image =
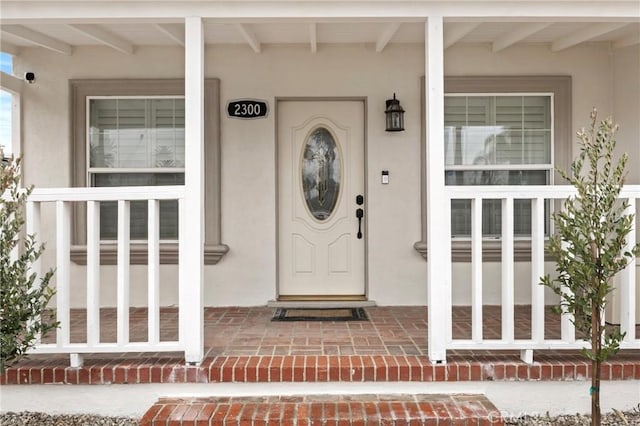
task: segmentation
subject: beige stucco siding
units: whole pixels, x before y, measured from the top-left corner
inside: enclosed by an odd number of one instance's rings
[[[319,45],[318,53],[310,53],[308,46],[265,46],[259,55],[246,46],[217,45],[206,47],[205,76],[220,78],[222,106],[230,99],[251,97],[267,100],[272,110],[266,119],[246,121],[230,119],[223,115],[221,122],[222,160],[222,240],[231,250],[218,265],[205,267],[205,301],[207,305],[262,305],[276,296],[276,232],[275,97],[366,96],[368,101],[367,130],[367,177],[368,297],[380,304],[426,304],[426,263],[412,247],[420,238],[420,78],[424,73],[424,46],[391,44],[378,54],[373,45]],[[16,59],[16,72],[32,71],[37,74],[37,83],[25,86],[23,95],[25,168],[27,182],[40,187],[68,186],[70,182],[69,79],[90,78],[179,78],[184,76],[184,57],[182,48],[138,47],[134,56],[123,55],[107,48],[79,47],[69,57],[36,49],[24,49]],[[488,45],[459,45],[446,50],[444,72],[448,75],[502,75],[540,74],[571,75],[573,80],[573,129],[586,124],[590,109],[596,105],[604,114],[619,113],[621,124],[638,116],[638,83],[619,86],[616,81],[629,82],[639,70],[637,50],[613,52],[605,44],[588,44],[553,53],[544,45],[518,46],[493,54]],[[384,101],[395,93],[406,111],[406,132],[392,134],[384,131]],[[638,135],[640,131],[637,120],[620,135],[620,143],[632,156],[635,183],[640,183]],[[163,265],[163,304],[176,303],[176,267]],[[145,268],[134,266],[132,270],[132,304],[145,304]],[[486,267],[486,303],[499,302],[499,268]],[[115,267],[103,267],[103,303],[112,304],[115,300]],[[84,268],[74,265],[73,305],[84,302]],[[516,303],[526,303],[530,293],[526,278],[517,282]],[[464,287],[458,285],[454,291],[454,303],[468,303],[471,293]],[[390,170],[390,185],[380,185],[380,170]],[[469,265],[457,265],[454,277],[464,277]],[[528,265],[518,264],[515,269],[519,276],[527,277]],[[634,86],[635,100],[626,99],[627,86]],[[45,238],[53,233],[52,222],[45,222]],[[54,248],[51,244],[46,255],[48,262],[53,260]]]
[[[640,46],[636,45],[616,50],[613,56],[613,70],[612,74],[614,103],[614,116],[617,122],[621,125],[618,136],[625,151],[629,153],[628,173],[629,171],[627,182],[633,184],[640,184]]]

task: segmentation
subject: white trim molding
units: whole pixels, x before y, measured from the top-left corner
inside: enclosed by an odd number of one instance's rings
[[[180,23],[188,16],[199,16],[205,19],[228,20],[242,20],[267,19],[271,20],[304,19],[327,22],[346,19],[387,20],[391,17],[416,22],[422,21],[429,16],[455,17],[459,19],[504,17],[509,18],[593,19],[598,20],[639,18],[640,14],[636,0],[567,1],[545,0],[500,0],[484,1],[464,0],[418,1],[400,0],[383,2],[375,0],[347,0],[339,2],[329,2],[321,0],[279,1],[224,0],[187,2],[175,0],[152,2],[144,0],[126,0],[115,2],[101,0],[91,1],[75,1],[53,0],[49,1],[25,0],[2,0],[3,23],[8,24],[30,21],[47,20],[73,20],[77,22],[113,21],[132,20],[140,22],[148,21],[152,17],[159,23]]]

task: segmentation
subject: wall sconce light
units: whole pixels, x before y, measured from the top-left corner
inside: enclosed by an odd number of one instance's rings
[[[394,92],[393,99],[386,100],[386,108],[385,112],[386,118],[386,131],[393,132],[404,131],[404,110],[400,104],[399,100],[396,99],[395,93]]]

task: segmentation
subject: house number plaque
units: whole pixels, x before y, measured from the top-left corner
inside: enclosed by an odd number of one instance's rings
[[[227,105],[227,113],[230,118],[247,119],[252,119],[265,118],[268,114],[268,104],[266,101],[254,99],[240,99],[229,101]]]

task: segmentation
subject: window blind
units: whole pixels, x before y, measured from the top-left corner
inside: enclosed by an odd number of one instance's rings
[[[91,185],[98,187],[179,185],[184,185],[184,98],[100,98],[89,100],[89,174]],[[178,208],[177,201],[160,201],[160,239],[173,240],[178,239]],[[130,239],[147,239],[147,204],[143,202],[132,202],[130,214]],[[101,239],[107,240],[117,238],[117,204],[113,202],[102,202],[100,206]],[[157,173],[148,171],[157,168]]]
[[[90,168],[149,168],[184,167],[184,99],[91,99],[89,107],[90,115],[89,125],[90,161]]]
[[[551,96],[539,95],[484,95],[480,96],[446,95],[445,100],[445,185],[550,185],[552,165],[552,143]],[[471,233],[471,202],[467,200],[452,200],[452,235],[467,238]],[[501,204],[499,200],[483,200],[483,235],[488,237],[501,235]],[[516,235],[526,236],[531,234],[530,200],[516,200],[514,204],[514,231]]]

